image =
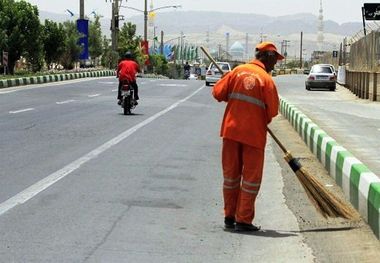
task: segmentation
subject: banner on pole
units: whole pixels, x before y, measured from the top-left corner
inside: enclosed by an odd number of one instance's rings
[[[78,44],[83,47],[79,58],[82,60],[87,60],[89,57],[88,38],[89,27],[88,26],[88,20],[86,19],[78,19],[77,22],[77,29],[78,31],[81,35],[79,39]]]
[[[3,51],[2,58],[2,63],[3,65],[8,67],[8,52]]]
[[[148,41],[146,41],[142,40],[141,42],[141,46],[145,59],[145,65],[149,65],[150,64],[149,57],[149,45]]]

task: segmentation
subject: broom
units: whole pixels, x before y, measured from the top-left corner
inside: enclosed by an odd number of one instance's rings
[[[269,128],[267,128],[269,133],[284,153],[285,154],[284,158],[296,175],[304,189],[309,199],[315,207],[319,213],[321,213],[325,218],[330,217],[341,217],[347,219],[354,219],[354,213],[352,209],[345,203],[336,197],[331,193],[312,175],[299,163],[298,159],[293,157],[291,154],[282,144]],[[201,46],[200,48],[221,73],[224,74],[223,70],[220,67],[211,56],[204,47]]]

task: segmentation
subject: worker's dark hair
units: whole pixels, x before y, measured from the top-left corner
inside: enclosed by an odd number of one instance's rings
[[[127,51],[124,55],[124,59],[133,59],[133,53],[131,51]]]
[[[272,51],[260,51],[260,50],[256,48],[255,52],[255,56],[257,58],[255,59],[266,60],[270,57],[273,56],[277,56],[277,54]]]

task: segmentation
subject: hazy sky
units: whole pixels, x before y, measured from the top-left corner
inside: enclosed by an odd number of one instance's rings
[[[318,16],[320,0],[153,0],[154,8],[170,5],[183,5],[180,10],[187,11],[193,10],[248,13],[261,14],[273,16],[289,15],[297,13],[311,13]],[[379,1],[347,0],[323,0],[324,18],[326,20],[330,19],[339,23],[348,22],[361,22],[361,8],[364,2],[369,3]],[[79,12],[79,0],[26,0],[29,2],[38,6],[40,10],[60,13],[64,13],[67,8],[78,14]],[[111,7],[110,0],[85,0],[85,13],[88,14],[94,10],[98,13],[106,17],[110,17]],[[132,7],[140,9],[144,9],[144,0],[122,0],[123,4]],[[121,9],[120,14],[127,16],[138,15],[139,12],[127,9]],[[148,0],[148,6],[149,6],[152,0]],[[161,10],[164,12],[171,9]]]

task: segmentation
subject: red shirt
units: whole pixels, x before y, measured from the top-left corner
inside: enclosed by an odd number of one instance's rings
[[[126,80],[130,82],[135,82],[136,80],[136,75],[140,70],[139,66],[135,61],[131,60],[124,60],[119,63],[117,73],[118,71],[118,76],[120,81]]]

